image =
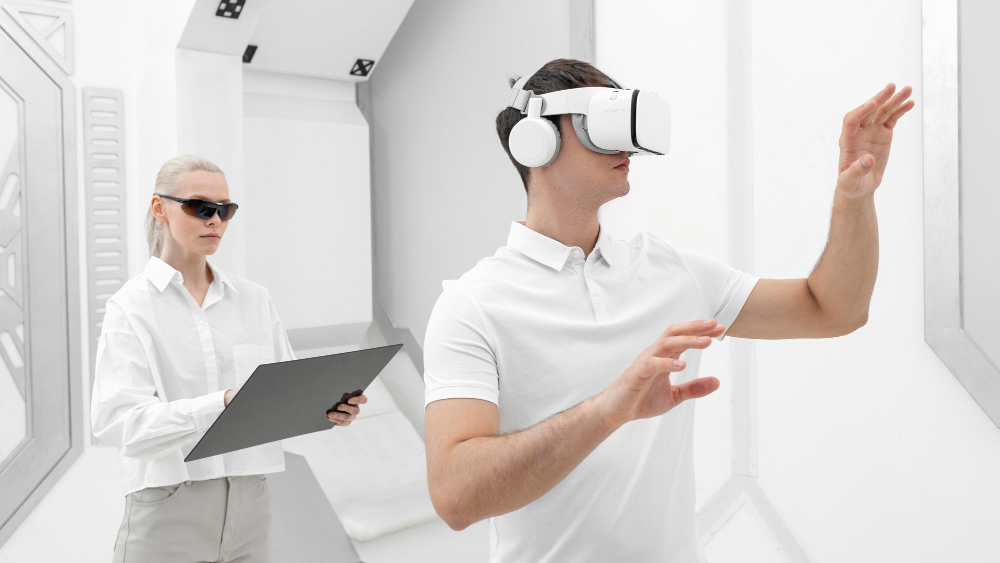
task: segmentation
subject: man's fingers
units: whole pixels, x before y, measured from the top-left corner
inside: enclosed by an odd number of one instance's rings
[[[667,328],[661,336],[671,336],[684,335],[699,334],[715,330],[717,323],[717,319],[709,319],[707,320],[699,320],[675,324]]]
[[[846,195],[852,197],[860,197],[866,194],[870,190],[873,179],[869,175],[874,163],[874,158],[871,154],[866,154],[854,161],[847,169],[842,172],[838,178],[838,188]]]
[[[363,394],[355,397],[350,398],[348,401],[351,404],[355,404],[355,405],[367,403],[367,397]]]
[[[854,135],[861,125],[862,121],[874,111],[877,105],[873,100],[869,100],[854,110],[845,115],[844,124],[844,129],[848,136]]]
[[[679,385],[674,385],[672,389],[675,401],[678,404],[685,400],[703,397],[713,392],[719,388],[720,384],[719,380],[714,377],[704,377],[695,379]]]
[[[876,108],[880,107],[887,102],[895,91],[895,85],[891,82],[881,91],[872,98],[875,103]],[[861,122],[861,126],[867,126],[874,122],[875,116],[878,114],[877,113],[869,113]]]
[[[704,331],[700,334],[669,336],[663,336],[646,350],[651,355],[661,357],[669,356],[674,358],[684,351],[692,348],[701,349],[708,347],[711,344],[712,338],[719,336],[724,332],[726,327],[722,324],[709,330]]]
[[[884,126],[892,130],[899,118],[915,106],[915,101],[910,100],[894,111],[885,121]]]
[[[681,371],[687,367],[687,362],[670,357],[647,356],[640,359],[642,369],[637,372],[640,381],[648,381],[658,376],[664,375],[668,376],[672,373]]]
[[[882,123],[886,121],[912,93],[912,88],[909,86],[905,86],[889,100],[879,107],[873,120],[874,123]]]

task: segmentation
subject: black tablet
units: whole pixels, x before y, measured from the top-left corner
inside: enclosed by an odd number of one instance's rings
[[[327,417],[327,413],[351,397],[360,395],[386,366],[403,344],[386,346],[290,361],[259,365],[229,404],[184,460],[192,461],[308,433],[329,429],[335,426]]]

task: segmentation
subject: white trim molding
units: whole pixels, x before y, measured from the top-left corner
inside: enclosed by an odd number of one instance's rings
[[[960,91],[961,70],[959,62],[959,5],[957,0],[924,0],[922,5],[923,43],[924,266],[925,340],[928,344],[996,425],[1000,428],[1000,372],[966,331],[963,316],[961,182]]]

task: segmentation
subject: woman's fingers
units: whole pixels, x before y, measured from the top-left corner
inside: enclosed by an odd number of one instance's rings
[[[337,413],[331,412],[328,416],[329,421],[339,425],[346,426],[355,419],[355,415],[350,415],[346,413]]]
[[[360,412],[360,408],[356,406],[348,404],[342,404],[337,407],[337,411],[341,411],[350,414],[357,416]]]

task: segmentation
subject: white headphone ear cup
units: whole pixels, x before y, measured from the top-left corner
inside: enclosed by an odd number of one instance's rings
[[[534,168],[547,166],[553,162],[557,156],[561,145],[560,135],[556,126],[553,122],[547,119],[526,117],[517,123],[510,133],[508,142],[511,153],[515,160],[524,166]]]

